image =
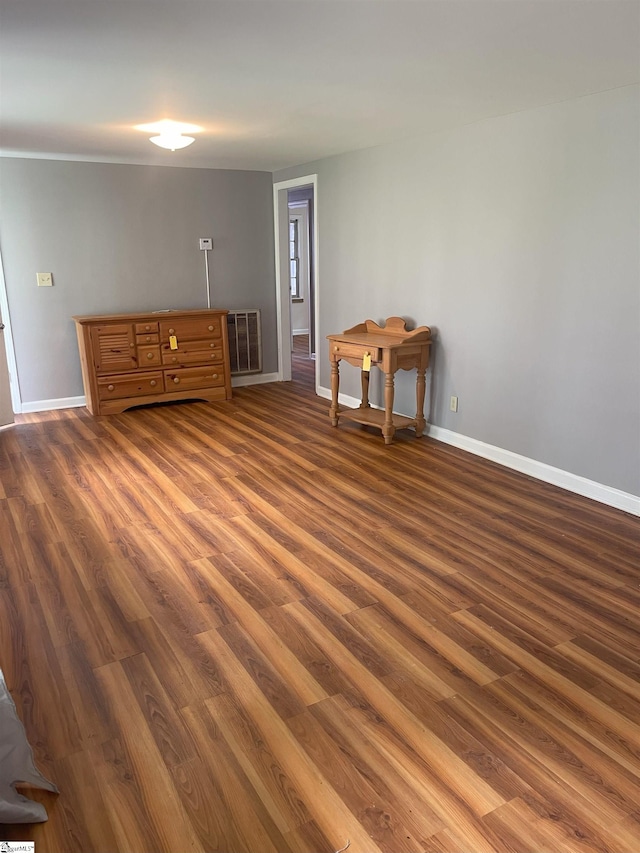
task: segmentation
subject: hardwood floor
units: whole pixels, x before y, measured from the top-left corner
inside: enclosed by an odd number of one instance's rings
[[[0,662],[41,770],[60,787],[60,796],[32,791],[50,812],[46,825],[0,827],[0,839],[35,839],[37,853],[181,853],[186,850],[241,853],[330,853],[348,845],[349,853],[599,853],[640,851],[640,606],[639,520],[430,440],[402,432],[385,448],[378,431],[328,423],[328,402],[314,396],[312,364],[296,351],[293,382],[236,389],[231,403],[160,406],[94,419],[83,408],[18,417],[17,426],[0,433]]]

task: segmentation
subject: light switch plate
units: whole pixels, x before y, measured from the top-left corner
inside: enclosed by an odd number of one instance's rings
[[[53,280],[52,273],[48,272],[44,273],[37,273],[37,285],[40,287],[48,287],[53,286]]]

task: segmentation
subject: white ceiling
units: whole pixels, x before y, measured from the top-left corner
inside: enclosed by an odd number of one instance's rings
[[[631,0],[269,0],[0,0],[0,144],[7,155],[224,168],[273,170],[430,131],[436,131],[638,82],[640,61],[640,2]],[[174,152],[158,150],[134,125],[166,118],[198,124],[204,128],[190,148]]]

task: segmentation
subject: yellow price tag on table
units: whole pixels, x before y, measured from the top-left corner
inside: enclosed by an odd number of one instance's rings
[[[170,347],[171,350],[176,350],[178,349],[178,345],[177,338],[175,335],[170,335],[169,339]]]
[[[363,357],[362,370],[368,372],[371,370],[371,357],[370,353],[365,353]]]

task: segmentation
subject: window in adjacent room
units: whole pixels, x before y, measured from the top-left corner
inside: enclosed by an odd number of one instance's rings
[[[301,298],[300,285],[300,264],[299,241],[299,218],[296,216],[292,216],[289,221],[289,247],[290,269],[290,279],[291,299],[297,299]]]

